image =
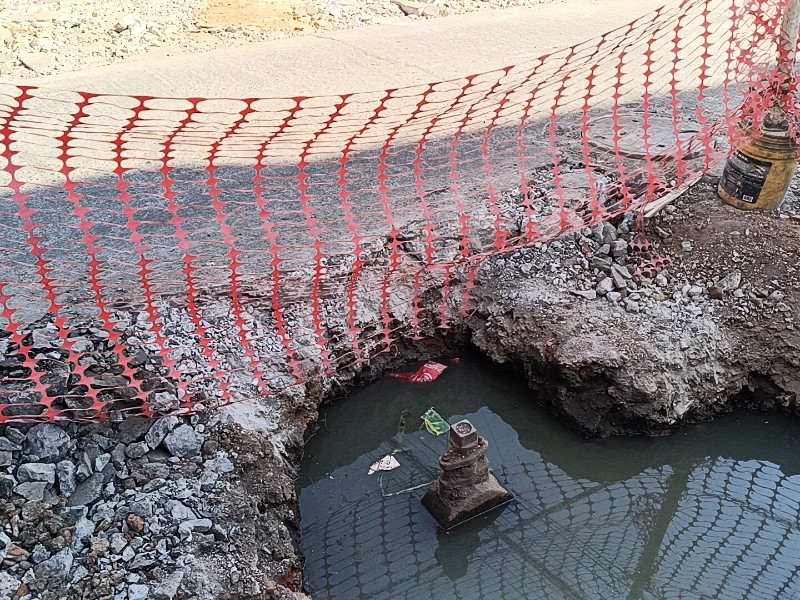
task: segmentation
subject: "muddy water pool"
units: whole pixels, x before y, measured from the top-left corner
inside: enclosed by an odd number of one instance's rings
[[[449,369],[434,383],[417,384],[386,377],[321,410],[320,431],[307,443],[299,484],[306,586],[315,599],[523,599],[800,598],[800,421],[774,415],[736,413],[711,423],[686,427],[670,437],[587,440],[575,435],[546,413],[520,378],[474,356],[455,364],[442,359]],[[428,484],[439,475],[437,459],[446,446],[446,435],[437,437],[420,428],[420,416],[431,406],[451,422],[468,417],[490,444],[488,455],[494,474],[516,494],[514,502],[448,532],[442,532],[419,502]],[[401,465],[393,471],[367,475],[370,464],[391,453]]]

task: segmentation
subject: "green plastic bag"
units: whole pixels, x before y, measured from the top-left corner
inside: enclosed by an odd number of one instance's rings
[[[421,417],[428,432],[434,435],[439,436],[449,431],[450,427],[449,423],[431,406]]]

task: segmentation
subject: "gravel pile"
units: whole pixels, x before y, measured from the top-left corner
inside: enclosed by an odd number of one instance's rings
[[[144,52],[149,48],[175,44],[187,48],[194,47],[183,37],[193,21],[193,15],[203,3],[196,0],[166,0],[119,2],[104,2],[100,0],[44,0],[40,2],[12,1],[0,13],[0,76],[7,78],[23,78],[100,66]]]
[[[216,597],[203,576],[203,556],[206,549],[215,547],[221,556],[230,556],[229,572],[238,574],[239,559],[250,551],[239,546],[251,543],[249,537],[237,535],[237,524],[228,517],[237,504],[229,499],[234,464],[200,419],[185,420],[169,417],[153,422],[132,419],[118,426],[54,425],[0,427],[0,562],[0,598],[41,600],[69,598],[130,600]]]
[[[535,5],[547,0],[311,0],[306,3],[280,0],[261,7],[250,0],[223,2],[215,0],[58,0],[9,0],[0,14],[0,78],[21,79],[106,65],[135,56],[164,56],[281,38],[298,34],[350,29],[366,25],[392,24],[470,12],[480,9]]]
[[[660,215],[639,226],[634,215],[586,229],[572,236],[512,252],[487,262],[480,272],[481,278],[505,277],[504,272],[542,280],[554,290],[567,290],[580,299],[609,304],[612,319],[630,319],[632,315],[669,320],[678,331],[698,317],[711,317],[752,327],[765,318],[781,315],[784,329],[793,330],[795,326],[794,309],[786,302],[787,290],[800,285],[799,258],[793,248],[785,248],[764,237],[763,220],[748,225],[739,211],[722,208],[732,220],[728,235],[731,240],[757,246],[760,260],[728,248],[718,241],[708,243],[682,236],[695,218],[700,221],[700,233],[705,229],[703,212],[692,210],[693,200],[679,200],[673,205],[668,205]],[[777,217],[781,220],[794,220],[800,217],[791,195]],[[715,180],[707,177],[694,192],[713,199]],[[602,329],[605,322],[588,316],[583,328],[586,332]],[[762,263],[764,255],[770,256],[770,263]]]

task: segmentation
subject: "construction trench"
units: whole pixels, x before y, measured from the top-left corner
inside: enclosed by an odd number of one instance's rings
[[[798,590],[800,483],[791,450],[797,438],[787,417],[798,413],[800,186],[795,183],[777,212],[744,212],[721,203],[716,190],[734,122],[761,118],[763,56],[773,56],[781,2],[761,3],[772,21],[750,23],[738,2],[687,0],[608,36],[517,68],[429,87],[348,98],[246,101],[127,98],[4,87],[5,167],[0,209],[4,250],[0,347],[0,598],[219,599],[433,597],[587,597],[789,598]],[[490,438],[490,466],[516,499],[449,535],[439,533],[418,504],[436,470],[443,439],[416,431],[429,404],[453,422],[465,416]],[[733,17],[747,48],[730,47],[720,72],[731,78],[711,86],[708,49],[728,38],[715,31],[689,35],[719,9]],[[647,82],[642,89],[628,82],[624,62],[655,39],[676,35],[676,22],[695,46],[629,68]],[[381,478],[362,469],[388,452],[401,434],[395,424],[408,407],[401,467]],[[422,385],[386,378],[432,358],[450,366],[438,381]],[[700,79],[653,83],[666,64]],[[604,88],[594,55],[613,72],[615,85]],[[513,557],[508,572],[486,555]],[[638,436],[612,452],[618,436]],[[373,552],[352,553],[382,539]],[[694,427],[734,412],[726,421]]]
[[[604,235],[614,236],[609,227],[491,259],[482,266],[475,292],[480,309],[442,334],[398,343],[397,349],[356,369],[319,377],[275,402],[242,403],[186,419],[169,418],[153,422],[131,419],[115,425],[3,425],[3,442],[18,463],[17,482],[34,452],[33,478],[44,460],[57,460],[58,485],[64,486],[64,462],[73,463],[79,474],[95,467],[68,498],[45,483],[41,498],[20,496],[4,474],[3,531],[16,532],[5,550],[2,580],[10,597],[110,597],[146,584],[153,598],[291,598],[302,589],[304,559],[297,544],[301,528],[297,484],[305,438],[325,435],[326,424],[318,421],[320,407],[406,363],[444,355],[479,353],[511,368],[531,387],[527,401],[539,404],[582,436],[667,435],[690,423],[707,421],[739,409],[794,415],[797,411],[799,343],[794,325],[797,309],[798,203],[790,200],[777,214],[743,214],[723,205],[714,195],[714,178],[707,178],[676,203],[675,208],[644,223],[653,250],[674,258],[659,278],[627,292],[628,310],[602,296],[587,300],[574,291],[595,276],[582,249],[602,245]],[[783,473],[767,500],[751,496],[766,484],[756,476],[746,483],[744,510],[785,528],[781,556],[799,556],[791,550],[797,531],[796,521],[780,514],[798,502],[793,470]],[[762,587],[749,587],[744,597],[789,597],[795,581],[790,571],[777,569]],[[796,434],[776,424],[777,435],[755,451],[783,457],[789,465]],[[741,557],[723,581],[740,580],[760,560],[775,561],[773,550],[758,559],[731,540],[731,550]],[[371,427],[372,419],[352,420],[341,436],[350,437]],[[85,547],[72,564],[57,561],[79,542]],[[622,241],[635,235],[622,220],[613,229]],[[67,434],[35,436],[42,427],[57,427]],[[756,462],[775,472],[782,464]],[[408,430],[418,427],[417,415],[411,415]],[[494,460],[495,472],[512,467]],[[772,539],[769,526],[755,535]],[[709,297],[713,293],[723,284],[722,299]],[[728,587],[720,597],[740,597]],[[358,586],[340,597],[357,597]],[[727,511],[711,516],[724,521]],[[759,436],[752,427],[745,434]]]

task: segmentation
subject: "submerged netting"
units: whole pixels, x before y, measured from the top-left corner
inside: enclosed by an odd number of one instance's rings
[[[16,420],[118,420],[128,416],[195,412],[258,395],[290,393],[310,377],[364,363],[402,339],[423,337],[470,310],[477,268],[483,257],[554,238],[640,208],[697,179],[726,157],[744,116],[757,126],[778,90],[795,132],[794,78],[777,64],[794,55],[779,34],[784,0],[685,0],[676,2],[600,38],[508,68],[451,81],[380,92],[292,99],[176,99],[61,92],[10,85],[0,85],[0,250],[0,423]]]
[[[359,456],[360,451],[349,451],[351,463],[316,457],[327,469],[309,467],[300,495],[305,585],[316,597],[342,599],[501,598],[505,600],[602,598],[657,599],[782,599],[795,597],[800,579],[800,525],[797,520],[799,479],[769,461],[710,458],[696,462],[677,459],[675,464],[635,471],[629,459],[597,459],[628,471],[623,478],[581,478],[574,475],[574,461],[553,462],[553,448],[538,452],[525,446],[535,438],[517,431],[486,407],[466,416],[489,441],[488,457],[494,474],[516,494],[513,502],[444,535],[420,501],[429,485],[442,472],[437,462],[448,441],[420,432],[402,433]],[[365,476],[372,461],[391,452],[402,464],[401,468],[381,475]],[[593,471],[582,459],[580,473]],[[341,460],[341,447],[331,451]]]

